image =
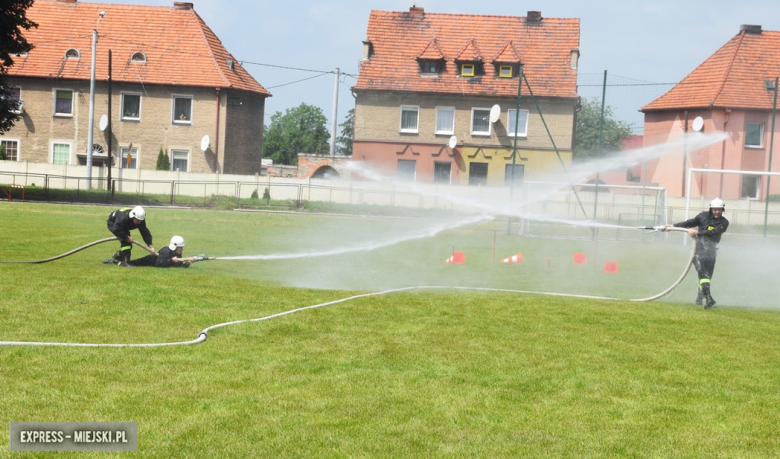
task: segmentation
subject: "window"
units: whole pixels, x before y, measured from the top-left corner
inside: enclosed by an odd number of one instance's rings
[[[171,150],[171,163],[172,171],[188,172],[188,165],[189,151],[185,150]]]
[[[505,186],[513,186],[514,182],[514,189],[522,185],[523,178],[524,174],[524,165],[514,165],[514,178],[512,174],[513,170],[513,164],[507,164],[505,168]]]
[[[450,135],[454,133],[455,112],[455,108],[437,108],[436,115],[436,125],[435,134],[445,134]]]
[[[434,162],[434,183],[441,184],[447,184],[447,185],[451,183],[451,162]]]
[[[72,116],[73,112],[73,90],[55,90],[55,101],[54,116]]]
[[[17,140],[8,140],[2,139],[4,140],[0,140],[0,147],[5,149],[5,159],[9,161],[18,161],[18,157],[19,143]]]
[[[71,145],[68,143],[52,143],[52,164],[70,164],[70,155]]]
[[[173,96],[173,113],[172,122],[179,124],[191,124],[192,120],[192,96]]]
[[[131,62],[139,62],[143,63],[147,61],[147,59],[145,53],[138,51],[140,52],[135,52],[131,57]]]
[[[512,66],[508,65],[502,65],[500,66],[499,67],[499,77],[504,78],[511,78],[513,75],[513,71]]]
[[[9,107],[13,113],[17,114],[21,113],[23,107],[21,97],[21,88],[7,87],[7,95],[6,99],[9,100]]]
[[[398,180],[404,182],[415,182],[416,160],[398,160]]]
[[[439,63],[436,61],[420,61],[420,70],[422,74],[437,74],[439,69]]]
[[[475,74],[475,65],[473,64],[462,64],[461,67],[461,76],[474,76]]]
[[[528,117],[528,110],[520,110],[520,115],[519,119],[517,123],[518,137],[527,137]],[[509,137],[515,135],[516,114],[516,110],[511,110],[511,108],[508,112],[508,122],[507,131]]]
[[[473,186],[482,185],[487,185],[487,179],[488,163],[470,163],[469,168],[470,168],[469,177],[469,185]]]
[[[123,120],[140,120],[141,98],[141,94],[134,94],[122,93],[121,104],[122,104],[121,111]]]
[[[120,148],[121,156],[121,161],[118,168],[131,169],[137,169],[138,159],[138,152],[137,148],[133,148],[132,150],[128,151],[126,147]]]
[[[418,117],[419,107],[407,106],[402,106],[401,109],[400,132],[417,133],[418,131]]]
[[[745,175],[742,178],[742,185],[741,198],[746,199],[758,199],[759,195],[760,177],[761,176]]]
[[[80,50],[71,48],[66,51],[65,56],[66,59],[80,59]]]
[[[745,146],[750,147],[762,147],[763,145],[764,123],[746,123]]]
[[[491,131],[490,114],[490,109],[474,108],[472,110],[472,116],[471,135],[490,135]]]

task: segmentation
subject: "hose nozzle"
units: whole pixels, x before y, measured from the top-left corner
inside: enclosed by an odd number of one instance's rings
[[[193,262],[197,262],[207,260],[214,260],[217,258],[215,257],[207,257],[203,254],[193,257]]]

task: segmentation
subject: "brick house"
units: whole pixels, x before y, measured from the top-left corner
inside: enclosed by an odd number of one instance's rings
[[[575,111],[579,99],[576,91],[577,65],[579,54],[579,19],[542,18],[540,12],[531,12],[525,17],[426,13],[421,7],[411,7],[408,12],[371,11],[358,79],[353,89],[356,98],[353,159],[385,170],[400,180],[428,183],[504,186],[511,177],[515,122],[520,66],[528,80],[564,161],[571,163]],[[516,184],[544,173],[560,171],[560,164],[540,117],[523,85],[517,133]],[[495,122],[490,122],[490,111],[495,104],[500,108],[500,115]],[[454,135],[458,144],[452,149],[447,143]]]
[[[194,10],[192,3],[174,3],[171,7],[84,3],[73,0],[38,0],[27,10],[27,17],[40,25],[24,35],[35,47],[29,54],[14,57],[15,65],[9,69],[9,82],[14,88],[13,96],[23,101],[20,111],[22,118],[0,138],[11,160],[60,164],[85,165],[88,135],[92,30],[98,25],[93,166],[107,164],[108,130],[99,130],[99,119],[108,113],[108,50],[112,52],[111,144],[115,167],[154,169],[160,148],[168,151],[172,169],[188,172],[260,173],[265,99],[271,95],[243,69]],[[204,152],[200,146],[204,136],[209,136],[209,146]],[[126,149],[132,140],[132,151]]]
[[[698,168],[764,172],[768,170],[770,137],[775,78],[780,74],[780,31],[763,31],[759,25],[743,25],[735,36],[702,63],[669,91],[642,108],[645,116],[644,129],[644,147],[656,145],[679,139],[684,132],[727,133],[728,139],[700,150],[665,156],[647,163],[645,181],[654,182],[666,188],[669,197],[684,197],[687,189],[687,171],[691,168]],[[734,199],[763,199],[766,192],[766,177],[747,175],[694,173],[691,182],[691,197]],[[780,193],[780,180],[770,181],[772,187],[771,194]],[[779,158],[773,158],[772,172],[780,170],[777,164]],[[775,148],[780,140],[776,135]]]

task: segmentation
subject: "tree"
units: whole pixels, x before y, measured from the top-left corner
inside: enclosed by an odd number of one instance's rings
[[[271,124],[264,129],[263,157],[273,159],[275,164],[297,165],[297,153],[314,153],[320,151],[323,144],[327,144],[330,136],[326,127],[327,119],[320,108],[303,103],[294,109],[286,109],[284,116],[280,111],[271,116]]]
[[[171,167],[167,149],[163,150],[163,148],[161,147],[158,154],[156,166],[156,170],[170,171]]]
[[[599,134],[601,113],[601,103],[597,98],[590,99],[583,99],[581,109],[577,114],[574,151],[574,159],[584,160],[598,157]],[[606,106],[604,112],[604,118],[602,148],[602,156],[606,156],[621,150],[624,141],[632,137],[632,124],[614,119],[614,115],[610,106]]]
[[[341,155],[352,156],[352,151],[354,127],[355,112],[354,108],[349,110],[344,122],[338,126],[341,127],[341,132],[337,139],[336,153]]]
[[[8,131],[21,116],[13,111],[18,110],[17,102],[10,98],[9,86],[7,82],[7,71],[14,63],[11,55],[27,53],[33,48],[32,44],[28,43],[22,34],[22,29],[28,30],[39,25],[27,19],[26,11],[32,4],[34,0],[0,0],[0,134]]]

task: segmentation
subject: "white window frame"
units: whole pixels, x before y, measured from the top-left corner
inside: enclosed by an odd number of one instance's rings
[[[187,155],[187,170],[181,172],[190,172],[191,168],[191,150],[183,148],[169,148],[170,156],[170,163],[171,171],[176,171],[174,164],[174,152],[185,152]]]
[[[120,92],[120,108],[121,120],[134,121],[141,121],[142,105],[142,100],[143,98],[141,93],[129,92]],[[132,117],[124,115],[124,98],[126,95],[135,96],[139,96],[139,102],[138,117]]]
[[[434,132],[435,134],[448,135],[454,135],[455,119],[456,112],[455,107],[436,107],[435,131]],[[439,114],[440,110],[448,110],[452,112],[452,125],[450,130],[438,130],[439,120]]]
[[[189,125],[193,124],[192,120],[194,117],[194,95],[176,94],[171,94],[171,118],[172,124]],[[180,120],[176,119],[175,112],[175,105],[176,99],[190,99],[190,120]]]
[[[518,129],[520,133],[516,135],[512,132],[515,127],[515,123],[511,122],[511,113],[516,112],[516,109],[508,109],[507,112],[507,136],[510,137],[514,136],[519,137],[527,138],[528,134],[529,110],[520,109],[520,112],[526,113],[524,126],[519,124]]]
[[[740,198],[750,200],[758,200],[760,195],[761,187],[761,175],[742,175],[742,181],[740,193]],[[750,196],[742,196],[742,192],[744,188],[744,183],[745,179],[755,180],[755,192]]]
[[[19,96],[20,108],[17,110],[11,110],[12,113],[17,114],[21,114],[22,112],[23,105],[22,92],[22,88],[18,86],[9,86],[8,90],[9,89],[18,89],[19,91]]]
[[[53,116],[58,117],[68,117],[72,118],[74,116],[73,114],[75,105],[74,101],[76,96],[75,91],[71,89],[61,88],[53,88]],[[57,93],[60,91],[70,91],[72,96],[71,99],[71,113],[65,113],[57,112]]]
[[[68,145],[69,151],[69,155],[67,163],[60,163],[56,165],[66,164],[70,166],[73,156],[73,150],[74,150],[72,141],[68,141],[52,140],[50,143],[49,163],[54,165],[54,145]]]
[[[439,164],[447,164],[449,167],[449,179],[447,183],[445,184],[449,185],[452,184],[452,162],[448,161],[434,161],[433,176],[433,182],[434,184],[439,183],[443,183],[441,182],[436,182],[436,166]]]
[[[75,48],[68,48],[70,49],[66,50],[65,57],[67,59],[71,59],[80,60],[81,56],[81,52],[79,49]],[[75,51],[75,56],[68,54],[72,51]]]
[[[492,132],[492,123],[490,123],[489,118],[490,108],[473,107],[471,111],[470,124],[470,132],[472,136],[490,136]],[[476,110],[480,110],[488,112],[488,131],[474,131],[474,115]]]
[[[419,133],[420,113],[420,106],[401,105],[400,109],[399,118],[399,133]],[[404,111],[412,111],[412,110],[416,111],[417,115],[416,121],[417,121],[416,125],[414,129],[403,129],[403,115]]]
[[[119,163],[118,165],[120,169],[127,169],[136,170],[140,169],[140,148],[137,146],[133,146],[133,148],[128,151],[128,145],[124,145],[119,147]],[[127,153],[132,154],[133,150],[136,153],[132,156],[136,159],[136,168],[129,168],[125,166],[126,162],[124,158]]]
[[[4,142],[15,142],[17,151],[16,160],[14,161],[20,161],[21,151],[21,143],[20,139],[12,138],[0,137],[0,145]]]
[[[764,148],[763,142],[765,130],[764,122],[745,122],[745,148]],[[759,145],[747,145],[747,127],[752,124],[755,125],[759,125]]]

